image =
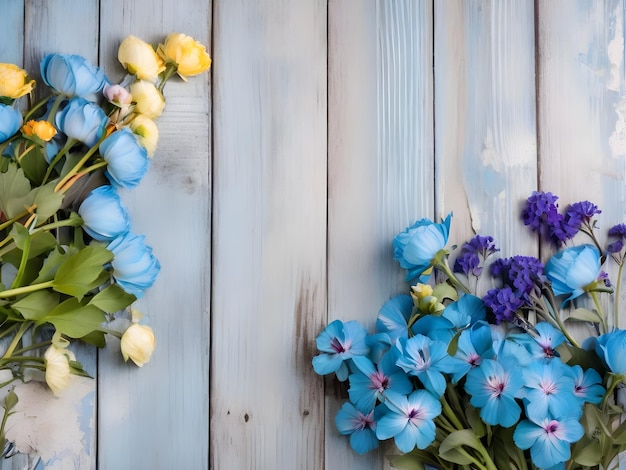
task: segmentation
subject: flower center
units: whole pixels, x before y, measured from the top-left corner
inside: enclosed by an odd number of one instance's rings
[[[331,347],[337,354],[345,352],[346,350],[341,342],[335,337],[333,337],[330,341],[330,345]]]
[[[383,372],[377,371],[370,376],[371,383],[369,388],[376,390],[379,392],[384,392],[389,386],[389,378]]]

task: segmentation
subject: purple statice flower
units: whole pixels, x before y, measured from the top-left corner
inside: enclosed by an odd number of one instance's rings
[[[517,311],[525,305],[525,302],[518,297],[508,285],[499,289],[498,288],[490,289],[483,298],[483,301],[486,307],[492,311],[498,324],[504,321],[512,321],[515,316]]]
[[[555,204],[559,197],[549,192],[539,192],[535,191],[527,200],[526,205],[522,212],[522,217],[524,224],[530,226],[533,231],[540,232],[542,227],[545,224],[552,226],[560,224],[563,217],[558,211],[558,204]]]
[[[469,277],[470,272],[473,276],[478,276],[482,273],[481,257],[483,261],[490,255],[500,250],[495,244],[493,237],[477,235],[463,245],[454,265],[454,272],[458,273],[462,273]]]
[[[564,224],[572,231],[574,236],[583,225],[589,225],[593,216],[602,213],[598,206],[588,201],[582,201],[580,202],[574,203],[569,206],[564,217]]]
[[[620,253],[624,247],[624,242],[626,239],[626,224],[622,223],[614,226],[610,228],[607,235],[618,239],[607,246],[607,251],[612,254]]]
[[[547,281],[545,275],[543,274],[544,266],[539,259],[533,257],[517,255],[510,258],[499,259],[494,262],[491,267],[491,274],[495,277],[500,277],[504,285],[511,287],[516,295],[522,298],[525,302],[529,302],[531,293],[541,294],[542,285]]]

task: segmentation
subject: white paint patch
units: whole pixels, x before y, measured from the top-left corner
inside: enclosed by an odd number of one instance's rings
[[[83,468],[91,468],[91,458],[88,454],[92,445],[89,441],[89,430],[84,428],[84,414],[86,401],[93,410],[95,395],[95,383],[93,379],[72,375],[70,386],[56,398],[44,383],[35,380],[15,386],[15,392],[20,400],[14,409],[15,413],[9,416],[6,429],[6,436],[9,441],[13,442],[20,453],[39,456],[45,464],[46,470],[57,470]],[[93,428],[93,419],[91,417],[87,426]]]
[[[616,8],[613,15],[614,19],[615,30],[613,39],[609,42],[608,49],[608,57],[610,65],[610,75],[607,87],[608,89],[616,92],[620,92],[621,80],[621,71],[624,52],[623,26],[622,19],[623,13],[621,10],[621,3]]]
[[[617,158],[626,156],[626,95],[621,97],[620,101],[616,107],[615,111],[617,115],[617,119],[615,124],[615,128],[609,139],[609,144],[613,158]]]

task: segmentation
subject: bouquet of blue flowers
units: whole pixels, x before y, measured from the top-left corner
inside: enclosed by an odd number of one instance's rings
[[[145,175],[158,141],[157,119],[165,107],[164,86],[177,73],[183,80],[208,70],[211,60],[203,45],[186,35],[170,34],[157,48],[133,36],[126,38],[119,47],[118,58],[127,75],[120,83],[112,83],[100,68],[79,55],[47,54],[40,63],[40,75],[45,88],[35,94],[35,81],[17,65],[0,63],[0,340],[0,388],[16,382],[40,378],[55,395],[62,394],[70,382],[71,374],[87,375],[69,346],[74,341],[82,341],[103,348],[107,334],[120,338],[121,355],[141,367],[149,360],[155,346],[155,336],[150,326],[140,323],[141,314],[131,306],[155,281],[161,265],[143,236],[135,234],[119,190],[135,188]],[[15,393],[9,391],[4,400],[5,413],[0,426],[0,447],[7,418],[18,401]]]
[[[477,235],[455,252],[454,264],[449,260],[456,247],[446,248],[452,218],[450,214],[440,223],[421,218],[393,240],[394,257],[407,272],[406,279],[411,283],[410,292],[392,298],[379,309],[375,332],[369,333],[356,321],[333,320],[316,339],[320,354],[313,358],[314,371],[320,375],[335,374],[339,381],[348,382],[348,397],[335,418],[339,433],[349,436],[352,448],[361,455],[378,447],[380,442],[392,439],[400,453],[390,459],[396,469],[453,468],[490,469],[566,469],[614,468],[619,454],[626,449],[626,432],[620,395],[626,381],[626,332],[618,326],[621,275],[625,257],[626,224],[619,224],[608,231],[609,244],[603,248],[598,240],[596,217],[601,211],[588,200],[572,204],[562,213],[559,209],[556,196],[548,192],[534,192],[528,199],[522,214],[523,223],[556,249],[545,264],[531,256],[496,257],[498,250],[493,237]],[[617,275],[612,283],[607,274],[608,265]],[[479,284],[490,286],[479,293]],[[584,236],[589,243],[577,243]]]

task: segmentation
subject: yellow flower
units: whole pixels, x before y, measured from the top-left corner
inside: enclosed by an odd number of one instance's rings
[[[156,53],[151,45],[136,37],[131,35],[126,38],[121,44],[118,50],[118,60],[130,73],[135,75],[139,80],[148,80],[154,82],[157,80],[159,73],[165,70],[165,65],[162,59]]]
[[[174,33],[167,36],[164,43],[159,45],[157,49],[158,54],[167,62],[174,62],[177,66],[177,72],[184,80],[188,76],[192,76],[197,75],[207,70],[211,64],[211,59],[204,45],[196,41],[191,37],[181,33]]]
[[[35,136],[46,142],[50,141],[57,133],[56,128],[52,124],[47,121],[41,121],[29,120],[22,128],[23,133],[28,136]]]
[[[165,105],[165,101],[162,94],[153,83],[145,80],[140,80],[130,85],[130,91],[136,104],[135,111],[148,117],[153,119],[161,115]]]
[[[411,286],[411,295],[414,299],[418,301],[433,294],[433,289],[431,285],[419,283],[414,286]]]
[[[0,63],[0,97],[7,97],[12,99],[16,99],[31,92],[35,85],[35,80],[29,80],[27,72],[13,64]]]
[[[45,351],[44,358],[46,362],[45,379],[49,387],[55,395],[59,395],[60,392],[67,388],[70,378],[70,370],[69,361],[75,361],[76,359],[73,352],[64,348],[57,347],[53,344]]]
[[[152,157],[157,147],[159,134],[157,124],[152,120],[144,115],[138,114],[131,122],[129,127],[138,138],[140,143],[147,151],[149,156]]]
[[[149,361],[156,345],[155,337],[152,329],[147,326],[134,323],[126,330],[121,339],[121,351],[125,362],[130,358],[137,366],[141,367]]]

